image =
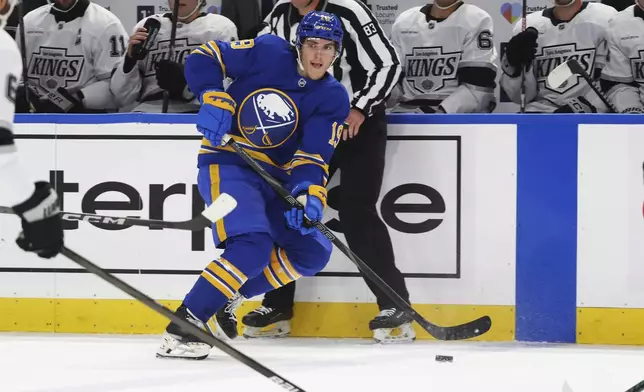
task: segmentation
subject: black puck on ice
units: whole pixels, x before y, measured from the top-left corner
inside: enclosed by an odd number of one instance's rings
[[[439,362],[453,362],[453,356],[436,355],[435,360]]]

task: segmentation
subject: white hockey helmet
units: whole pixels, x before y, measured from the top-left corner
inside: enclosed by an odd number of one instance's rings
[[[7,23],[8,19],[12,13],[14,8],[18,5],[19,0],[0,0],[0,29],[4,29]]]

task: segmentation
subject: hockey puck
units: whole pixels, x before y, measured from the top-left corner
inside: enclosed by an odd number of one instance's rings
[[[453,362],[453,356],[440,355],[436,355],[435,360],[438,362]]]

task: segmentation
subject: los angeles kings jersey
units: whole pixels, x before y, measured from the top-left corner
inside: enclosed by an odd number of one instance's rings
[[[0,67],[0,205],[11,206],[21,203],[28,199],[34,191],[34,186],[19,161],[18,154],[15,147],[13,135],[13,128],[16,93],[22,70],[21,56],[16,43],[6,31],[0,29],[0,56],[2,63]]]
[[[424,100],[434,107],[441,106],[449,113],[492,112],[495,103],[494,92],[497,69],[495,62],[497,55],[493,40],[493,22],[489,14],[477,6],[462,3],[447,19],[436,20],[430,15],[431,5],[411,8],[400,15],[392,27],[392,41],[401,59],[403,66],[403,78],[398,92],[402,96],[393,98],[403,103],[398,107],[405,107],[404,102],[416,100]]]
[[[112,76],[111,85],[112,91],[121,105],[129,105],[137,101],[140,102],[133,111],[154,112],[162,112],[162,96],[163,90],[157,85],[155,65],[161,60],[168,59],[172,25],[171,14],[156,14],[148,17],[158,19],[161,25],[152,48],[143,60],[138,62],[134,69],[126,73],[121,62]],[[237,28],[231,20],[218,14],[207,14],[203,13],[190,23],[177,23],[173,61],[183,63],[190,53],[204,43],[214,40],[228,42],[237,41]],[[189,95],[185,102],[174,100],[169,101],[168,112],[178,112],[199,111],[200,104],[191,93],[185,93]],[[143,27],[148,18],[144,18],[134,27],[133,34],[138,28]]]
[[[119,19],[103,7],[85,0],[79,0],[73,8],[66,12],[59,11],[50,4],[40,7],[24,16],[26,40],[26,52],[29,82],[44,91],[62,87],[73,93],[82,91],[85,107],[91,109],[113,109],[118,108],[109,90],[109,79],[112,71],[124,52],[128,36]]]
[[[547,77],[556,67],[570,59],[576,59],[591,77],[597,78],[605,63],[607,51],[607,39],[610,19],[618,12],[612,7],[597,3],[583,3],[581,10],[567,23],[556,19],[553,8],[530,14],[526,18],[526,27],[533,27],[539,32],[537,53],[531,68],[526,74],[526,112],[551,112],[564,105],[571,99],[583,96],[601,111],[607,111],[606,107],[581,76],[573,77],[559,88],[555,89],[547,84]],[[503,72],[500,83],[513,102],[520,103],[521,77],[503,58],[502,64]],[[514,27],[513,36],[522,31],[521,20]]]
[[[644,108],[644,12],[638,5],[632,5],[621,12],[611,21],[608,45],[608,55],[607,62],[602,75],[602,86],[610,100],[619,112],[641,112]]]

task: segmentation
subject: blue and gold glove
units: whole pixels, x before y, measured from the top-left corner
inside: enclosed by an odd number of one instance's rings
[[[225,92],[218,90],[206,90],[200,98],[202,105],[198,113],[196,123],[198,131],[215,146],[221,145],[221,140],[224,135],[230,131],[232,118],[236,110],[236,104],[232,97]]]
[[[316,228],[305,222],[305,216],[312,222],[317,222],[321,220],[323,216],[323,211],[326,206],[327,192],[324,187],[307,182],[297,184],[290,193],[305,207],[302,209],[293,207],[285,212],[286,222],[288,227],[294,230],[299,230],[302,235],[307,235],[316,231]]]

